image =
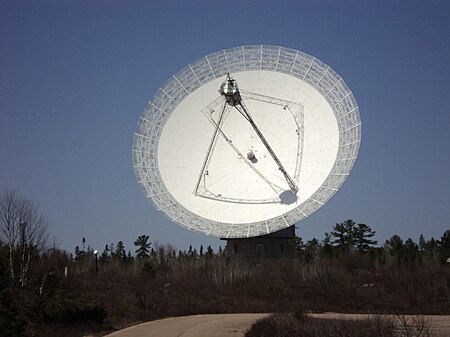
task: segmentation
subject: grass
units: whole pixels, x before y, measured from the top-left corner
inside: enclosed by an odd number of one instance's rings
[[[392,336],[419,337],[427,337],[432,336],[431,331],[430,320],[425,316],[420,315],[416,316],[396,315],[375,315],[362,318],[353,319],[343,318],[322,318],[312,317],[305,314],[277,313],[258,321],[246,332],[245,337],[321,337],[325,336],[330,337],[388,337]]]

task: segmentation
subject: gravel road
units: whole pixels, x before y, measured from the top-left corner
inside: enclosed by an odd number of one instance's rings
[[[176,317],[153,321],[130,327],[110,334],[104,337],[240,337],[244,336],[246,330],[258,319],[268,316],[270,314],[226,314],[204,315],[199,315]]]
[[[140,324],[109,334],[104,337],[243,337],[247,329],[257,320],[270,315],[268,314],[253,314],[242,313],[238,314],[226,314],[204,315],[198,315],[168,318]],[[431,323],[434,332],[438,336],[450,336],[450,316],[444,316],[430,315]],[[359,315],[327,313],[321,314],[312,314],[312,316],[322,318],[342,318],[355,319],[367,317],[367,315]]]

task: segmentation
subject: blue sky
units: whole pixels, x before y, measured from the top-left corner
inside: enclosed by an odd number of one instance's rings
[[[217,239],[187,231],[168,221],[146,200],[135,179],[131,157],[132,140],[139,116],[158,88],[173,74],[189,63],[218,50],[246,44],[268,44],[297,49],[319,58],[341,75],[352,90],[359,106],[363,125],[362,142],[358,159],[350,176],[338,193],[323,207],[298,225],[297,234],[307,240],[315,237],[322,239],[335,223],[350,219],[370,225],[377,233],[380,243],[395,234],[416,240],[422,232],[426,238],[439,238],[450,225],[450,1],[247,1],[233,2],[215,1],[1,1],[0,5],[0,187],[7,186],[36,203],[49,222],[60,247],[71,251],[85,238],[90,246],[102,250],[105,244],[122,240],[127,248],[134,251],[133,241],[141,234],[148,234],[153,242],[169,243],[180,249],[211,245],[216,248],[225,244]]]

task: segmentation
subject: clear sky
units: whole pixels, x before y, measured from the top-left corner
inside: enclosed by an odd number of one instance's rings
[[[134,252],[133,242],[140,234],[148,234],[153,242],[170,243],[180,249],[211,245],[216,249],[225,243],[217,239],[190,232],[170,222],[146,200],[135,178],[131,154],[132,140],[138,119],[147,102],[167,79],[187,64],[218,50],[248,44],[279,45],[300,50],[316,57],[329,65],[345,79],[358,102],[363,125],[362,142],[358,159],[350,176],[336,195],[323,207],[297,226],[297,234],[307,240],[315,237],[322,239],[335,223],[350,219],[370,225],[381,243],[395,234],[417,241],[422,232],[426,238],[439,238],[450,225],[450,0],[402,1],[299,1],[125,1],[111,0],[86,1],[10,1],[0,0],[0,187],[7,186],[36,203],[49,222],[60,247],[72,251],[84,236],[91,247],[102,250],[106,244],[123,240],[127,250]]]

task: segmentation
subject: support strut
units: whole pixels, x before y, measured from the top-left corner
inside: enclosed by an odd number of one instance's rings
[[[290,176],[285,169],[281,162],[272,149],[264,136],[255,123],[253,119],[248,111],[244,105],[242,101],[234,106],[241,114],[251,125],[262,142],[266,148],[269,152],[273,159],[284,176],[291,190],[295,193],[298,191],[298,187]]]

